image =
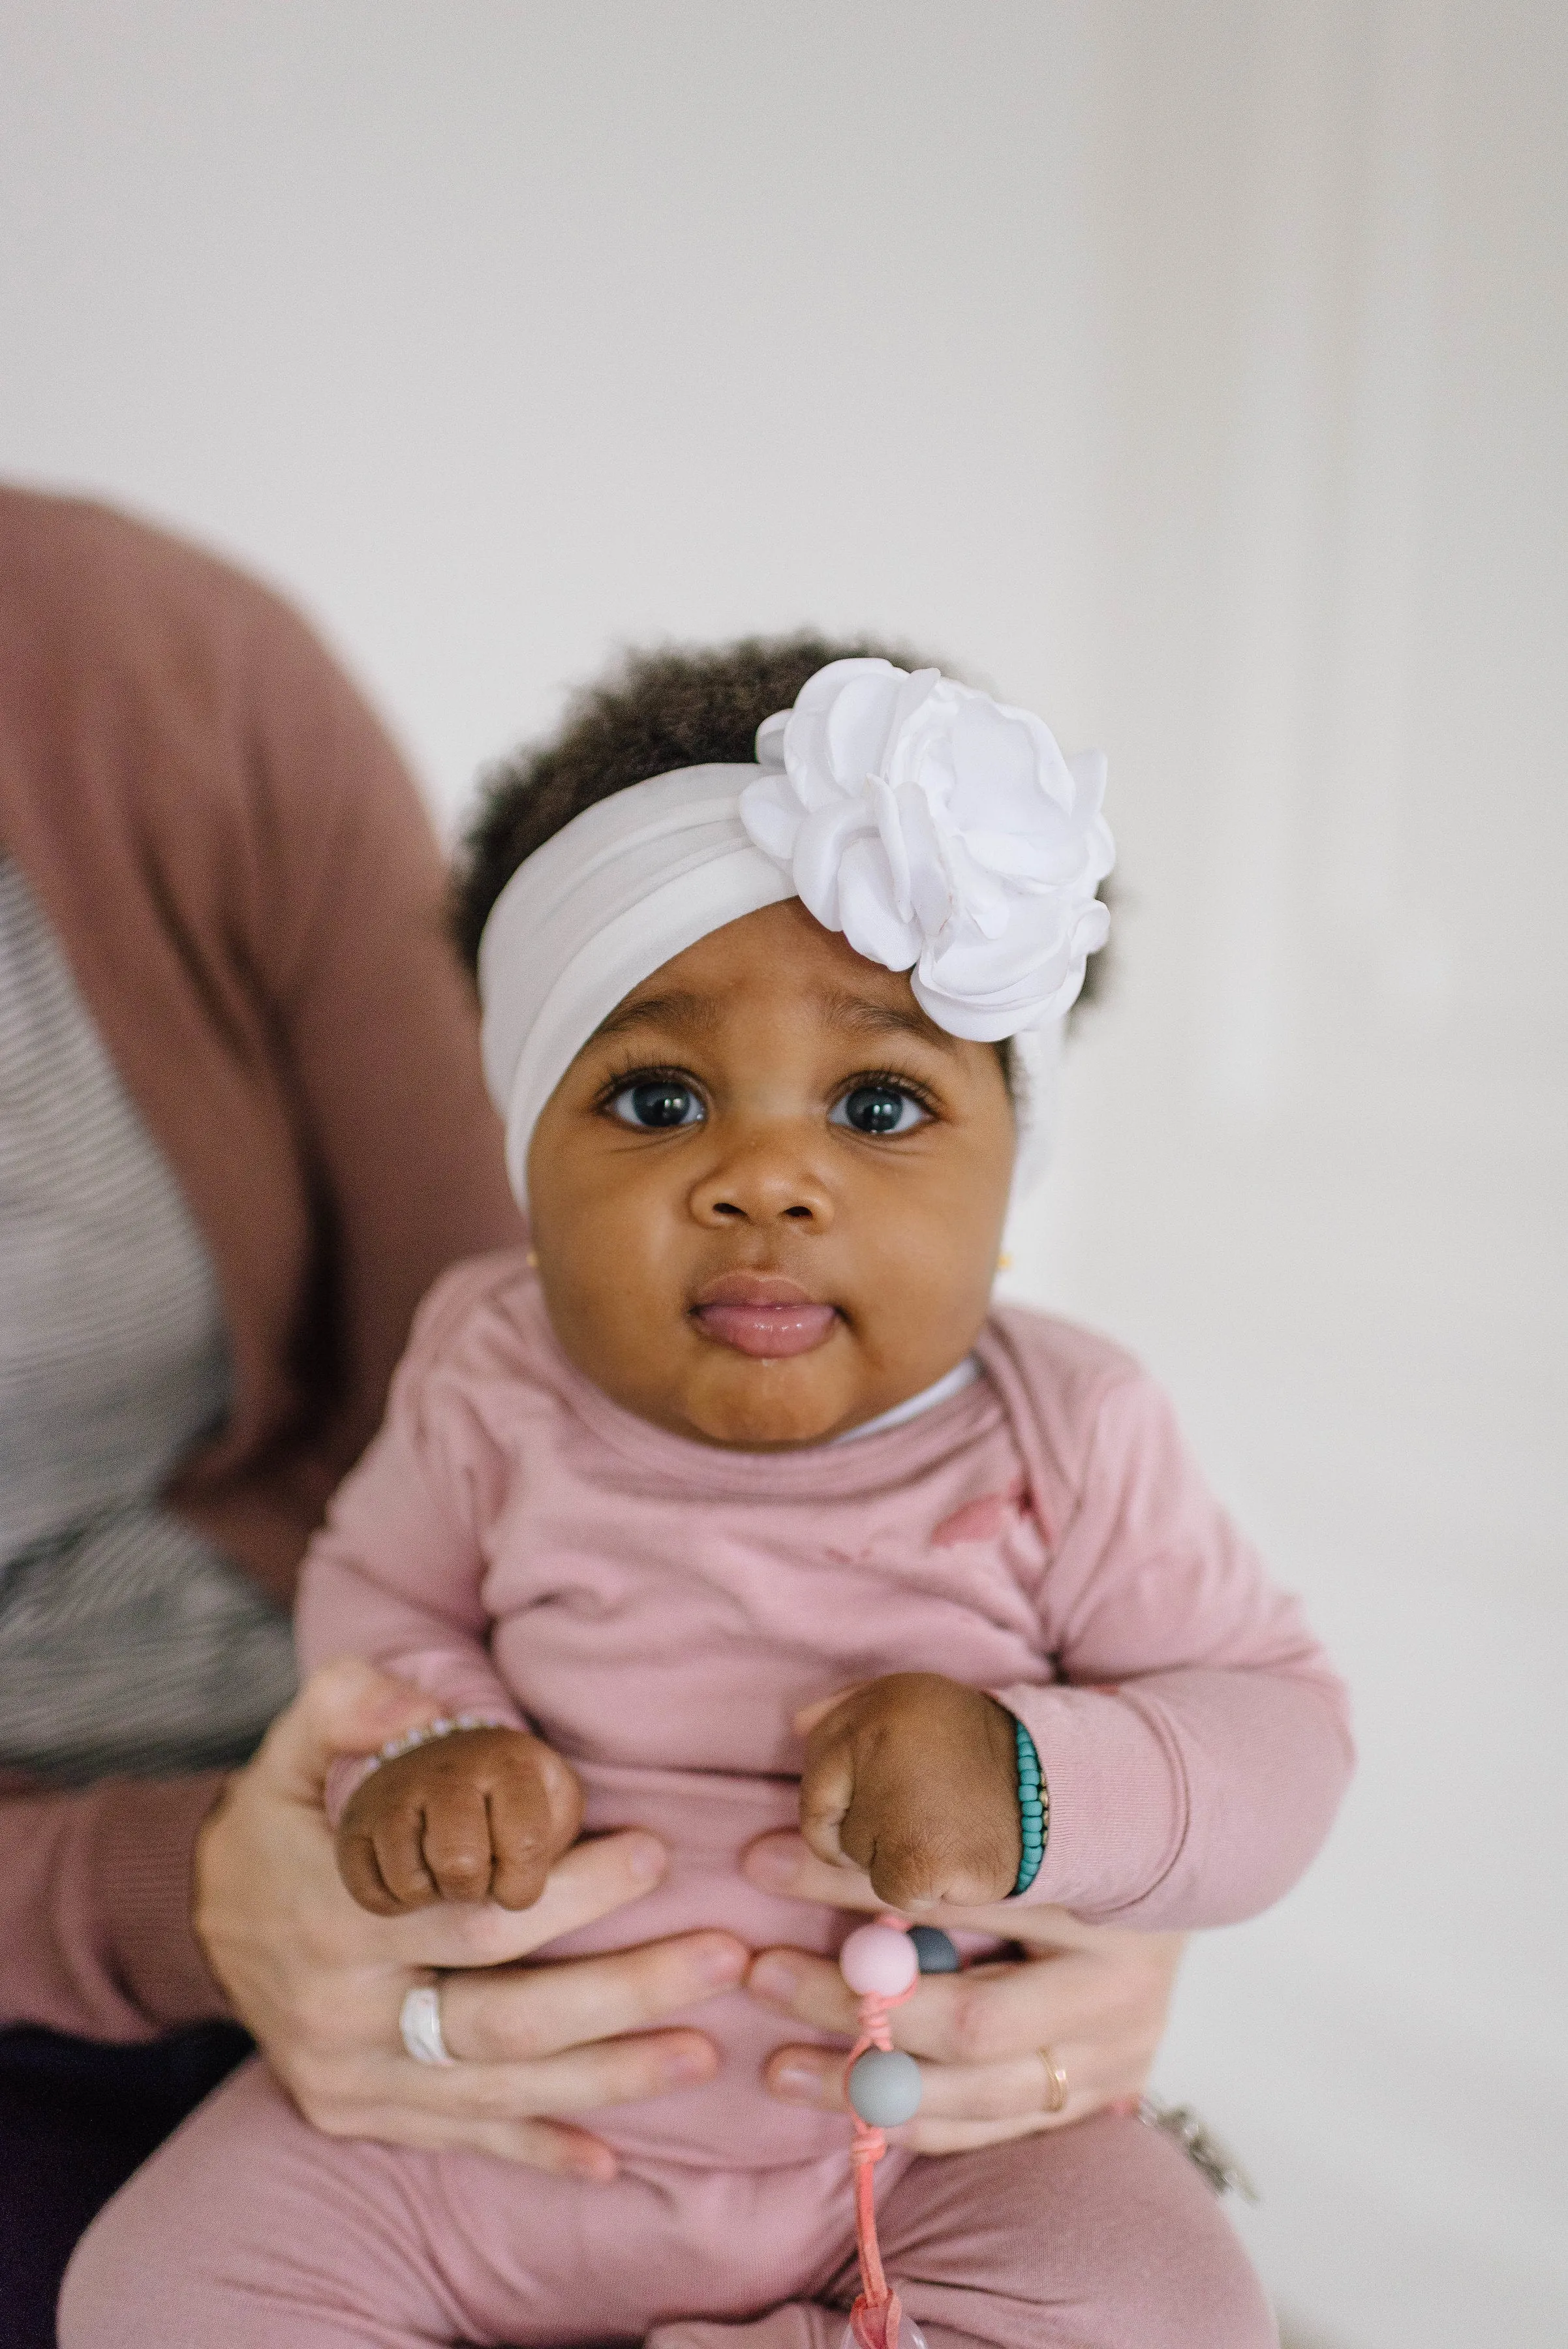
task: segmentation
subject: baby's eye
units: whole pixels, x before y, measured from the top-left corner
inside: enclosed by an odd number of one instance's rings
[[[861,1134],[881,1137],[910,1132],[928,1120],[929,1113],[913,1095],[890,1083],[879,1082],[855,1086],[829,1112],[829,1123],[848,1126]]]
[[[661,1077],[638,1080],[618,1090],[608,1104],[614,1115],[622,1122],[643,1130],[667,1130],[701,1123],[705,1113],[701,1101],[692,1087],[679,1079]]]

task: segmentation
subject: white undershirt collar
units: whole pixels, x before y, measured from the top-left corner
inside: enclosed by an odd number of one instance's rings
[[[835,1444],[842,1444],[886,1432],[911,1420],[961,1392],[981,1375],[981,1365],[972,1353],[931,1385],[879,1415],[832,1439]]]

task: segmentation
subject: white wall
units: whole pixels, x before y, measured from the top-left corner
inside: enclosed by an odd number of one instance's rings
[[[1018,1250],[1017,1284],[1129,1340],[1172,1385],[1219,1482],[1308,1601],[1357,1689],[1364,1769],[1329,1855],[1275,1915],[1196,1951],[1161,2076],[1236,2139],[1266,2189],[1248,2234],[1303,2333],[1351,2349],[1544,2349],[1568,2336],[1563,1865],[1564,975],[1565,488],[1568,16],[1554,0],[1130,0],[1069,5],[659,0],[615,5],[59,0],[0,18],[0,467],[108,492],[237,551],[305,599],[389,709],[449,813],[483,759],[543,722],[612,641],[817,621],[888,627],[977,665],[1076,745],[1107,746],[1123,868],[1119,987],[1074,1060],[1070,1133],[1052,1195]]]

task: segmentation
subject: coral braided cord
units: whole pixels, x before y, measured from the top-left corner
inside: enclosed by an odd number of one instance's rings
[[[855,2179],[856,2233],[862,2289],[850,2312],[850,2328],[858,2349],[898,2349],[901,2317],[900,2302],[886,2280],[877,2240],[875,2206],[875,2166],[888,2150],[885,2133],[855,2114],[852,2152]],[[891,2042],[888,2018],[890,2010],[913,1995],[914,1985],[892,1997],[873,1992],[861,1996],[858,2013],[860,2033],[846,2060],[846,2075],[861,2055],[873,2048],[890,2053]]]

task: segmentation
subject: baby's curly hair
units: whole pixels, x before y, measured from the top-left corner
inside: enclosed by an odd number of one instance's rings
[[[574,697],[559,731],[546,740],[523,748],[483,778],[479,806],[462,843],[454,878],[453,928],[464,961],[475,969],[481,934],[498,895],[523,861],[585,809],[638,781],[689,766],[752,761],[756,730],[764,719],[791,706],[806,680],[828,663],[846,657],[882,657],[908,668],[942,665],[868,639],[836,641],[805,631],[779,637],[749,637],[718,647],[664,647],[627,652],[613,669]]]
[[[606,677],[577,693],[554,737],[523,749],[488,771],[482,781],[478,807],[461,844],[452,877],[452,927],[465,965],[473,972],[484,925],[504,885],[524,859],[585,809],[634,783],[682,767],[753,760],[756,730],[765,718],[791,707],[806,680],[830,662],[853,657],[880,657],[906,669],[935,667],[963,681],[950,663],[870,638],[836,640],[804,631],[776,637],[747,637],[720,647],[666,647],[628,651]],[[1088,999],[1101,956],[1091,959],[1082,999]]]

